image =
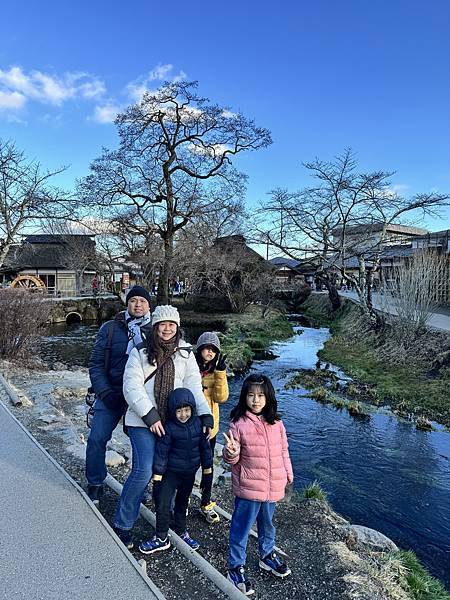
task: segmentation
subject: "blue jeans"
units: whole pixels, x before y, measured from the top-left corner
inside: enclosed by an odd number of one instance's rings
[[[100,398],[96,398],[94,405],[94,415],[92,425],[87,442],[86,455],[86,478],[89,485],[101,485],[106,478],[107,472],[105,461],[106,447],[108,442],[111,438],[114,430],[122,417],[122,410],[115,410],[108,408]]]
[[[127,530],[131,530],[138,517],[143,494],[152,475],[153,462],[155,447],[155,436],[147,427],[128,427],[128,433],[130,438],[132,449],[132,469],[123,487],[114,520],[114,526],[120,529]]]
[[[235,506],[232,518],[230,530],[229,557],[229,568],[232,569],[240,566],[244,566],[246,562],[246,551],[250,530],[255,521],[257,522],[259,553],[261,557],[265,557],[267,554],[271,553],[275,545],[275,528],[272,523],[274,513],[276,505],[276,502],[261,502],[243,499],[236,496],[235,501]]]

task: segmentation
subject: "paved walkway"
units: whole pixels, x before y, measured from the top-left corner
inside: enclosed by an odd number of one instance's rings
[[[0,404],[0,600],[49,600],[149,600],[165,598],[144,574],[131,554],[120,544],[104,519],[93,507],[81,489],[19,423],[1,401]]]
[[[450,331],[450,311],[442,307],[442,312],[433,312],[427,324],[431,328],[447,331]],[[395,307],[390,306],[382,295],[375,293],[373,296],[373,304],[376,309],[383,312],[387,312],[391,314],[396,314]],[[344,291],[340,291],[339,295],[343,297],[351,299],[358,302],[358,297],[356,292]]]

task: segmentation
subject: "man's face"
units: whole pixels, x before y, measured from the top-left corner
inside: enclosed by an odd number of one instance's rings
[[[127,302],[127,308],[130,315],[134,317],[141,317],[145,315],[149,310],[149,305],[148,301],[144,298],[139,296],[134,296]]]

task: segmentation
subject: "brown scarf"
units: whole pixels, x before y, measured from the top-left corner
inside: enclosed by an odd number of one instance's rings
[[[174,388],[175,374],[175,367],[172,358],[168,358],[173,354],[176,347],[176,338],[167,342],[160,342],[160,345],[163,350],[162,354],[158,356],[157,361],[158,368],[155,376],[154,393],[158,412],[163,423],[166,421],[166,413],[168,396]]]

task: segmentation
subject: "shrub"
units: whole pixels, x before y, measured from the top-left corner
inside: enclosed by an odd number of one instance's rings
[[[36,355],[36,341],[42,326],[48,321],[51,307],[49,302],[41,297],[38,292],[9,288],[0,290],[0,310],[3,316],[0,322],[0,357],[10,359],[29,358],[32,354]]]
[[[313,482],[304,488],[303,493],[303,499],[316,499],[323,502],[326,502],[327,496],[326,492],[323,489],[318,481],[314,480]]]

